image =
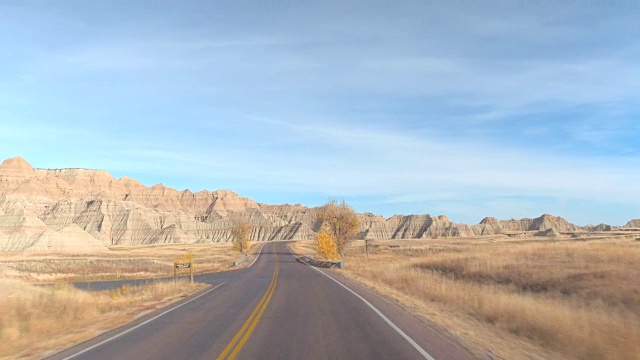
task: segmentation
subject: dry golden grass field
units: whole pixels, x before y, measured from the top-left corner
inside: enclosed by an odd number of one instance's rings
[[[231,243],[217,243],[215,244],[182,244],[131,246],[112,246],[109,253],[85,254],[40,254],[0,253],[0,278],[16,278],[34,282],[50,283],[49,282],[146,278],[173,276],[173,261],[183,257],[185,253],[190,252],[195,258],[194,272],[199,273],[224,271],[231,269],[233,261],[240,259],[243,255],[232,249]]]
[[[640,359],[640,243],[635,236],[613,238],[581,239],[525,238],[521,239],[497,238],[375,241],[371,247],[370,256],[366,258],[363,241],[353,243],[345,259],[345,268],[339,272],[403,304],[418,316],[458,337],[479,356],[509,359]],[[313,241],[297,242],[292,248],[300,254],[313,254]]]
[[[70,285],[60,284],[53,286],[38,286],[14,279],[0,279],[0,290],[3,295],[0,299],[0,359],[22,359],[41,358],[49,352],[93,337],[104,331],[111,329],[131,321],[137,316],[183,298],[189,294],[204,288],[204,284],[189,284],[187,280],[180,280],[176,286],[173,282],[160,282],[139,287],[123,287],[114,291],[88,292],[79,290]]]
[[[0,350],[0,359],[31,358],[40,358],[53,351],[90,338],[102,332],[124,324],[146,312],[159,308],[204,288],[204,284],[189,285],[186,279],[180,280],[177,287],[173,282],[160,282],[138,287],[123,287],[114,291],[88,292],[77,289],[65,283],[72,281],[173,277],[173,260],[184,258],[185,253],[190,253],[195,257],[195,273],[225,271],[232,268],[232,262],[244,256],[233,249],[231,244],[190,244],[124,247],[120,246],[112,247],[109,253],[77,255],[0,253]],[[46,286],[37,286],[43,283],[51,284]]]

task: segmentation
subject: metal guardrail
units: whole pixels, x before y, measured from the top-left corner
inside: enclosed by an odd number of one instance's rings
[[[233,262],[233,266],[238,266],[244,263],[249,259],[249,255],[246,256],[241,259],[237,261],[235,261]]]
[[[306,255],[301,258],[303,261],[311,265],[320,267],[335,268],[342,268],[344,267],[344,263],[342,261],[338,262],[332,261],[327,261],[316,259],[310,256]]]

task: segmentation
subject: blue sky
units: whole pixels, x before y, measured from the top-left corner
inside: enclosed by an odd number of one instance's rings
[[[180,189],[230,189],[260,202],[318,205],[332,198],[345,199],[357,210],[385,215],[417,213],[446,214],[455,221],[476,223],[486,216],[505,218],[535,217],[543,213],[559,214],[578,224],[607,222],[618,226],[640,215],[640,9],[631,2],[527,1],[475,2],[468,1],[364,2],[276,2],[186,1],[180,2],[2,1],[0,9],[0,157],[23,156],[36,167],[82,167],[107,169],[117,177],[129,175],[150,186],[158,182]]]

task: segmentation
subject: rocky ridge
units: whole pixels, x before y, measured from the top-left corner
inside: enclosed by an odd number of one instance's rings
[[[116,179],[106,171],[86,169],[35,169],[21,157],[6,160],[0,164],[0,251],[45,251],[80,252],[107,251],[111,245],[136,245],[166,243],[194,243],[230,241],[232,220],[238,217],[246,218],[253,226],[251,237],[254,241],[313,239],[320,225],[316,221],[316,209],[298,205],[274,205],[260,204],[227,190],[191,192],[190,190],[178,191],[159,184],[147,187],[135,180],[127,177]],[[445,216],[417,215],[397,215],[387,218],[369,213],[358,214],[361,224],[359,237],[367,239],[394,239],[460,237],[531,232],[543,236],[557,236],[564,232],[573,232],[583,230],[561,218],[546,214],[534,219],[506,220],[486,218],[476,225],[454,223]]]
[[[623,227],[628,228],[640,228],[640,219],[634,219],[632,220],[631,220]]]

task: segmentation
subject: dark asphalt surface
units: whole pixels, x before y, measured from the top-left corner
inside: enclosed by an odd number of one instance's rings
[[[251,267],[229,272],[197,276],[197,281],[210,283],[217,288],[204,290],[195,300],[190,299],[147,315],[129,324],[50,357],[50,359],[194,359],[216,359],[222,354],[240,359],[425,359],[425,353],[436,359],[473,359],[472,355],[456,342],[427,325],[397,305],[338,275],[334,270],[313,268],[297,261],[287,248],[285,243],[270,243],[265,245],[260,256]],[[330,275],[354,291],[387,317],[397,330],[362,300],[323,273]],[[403,337],[398,329],[411,339]]]

